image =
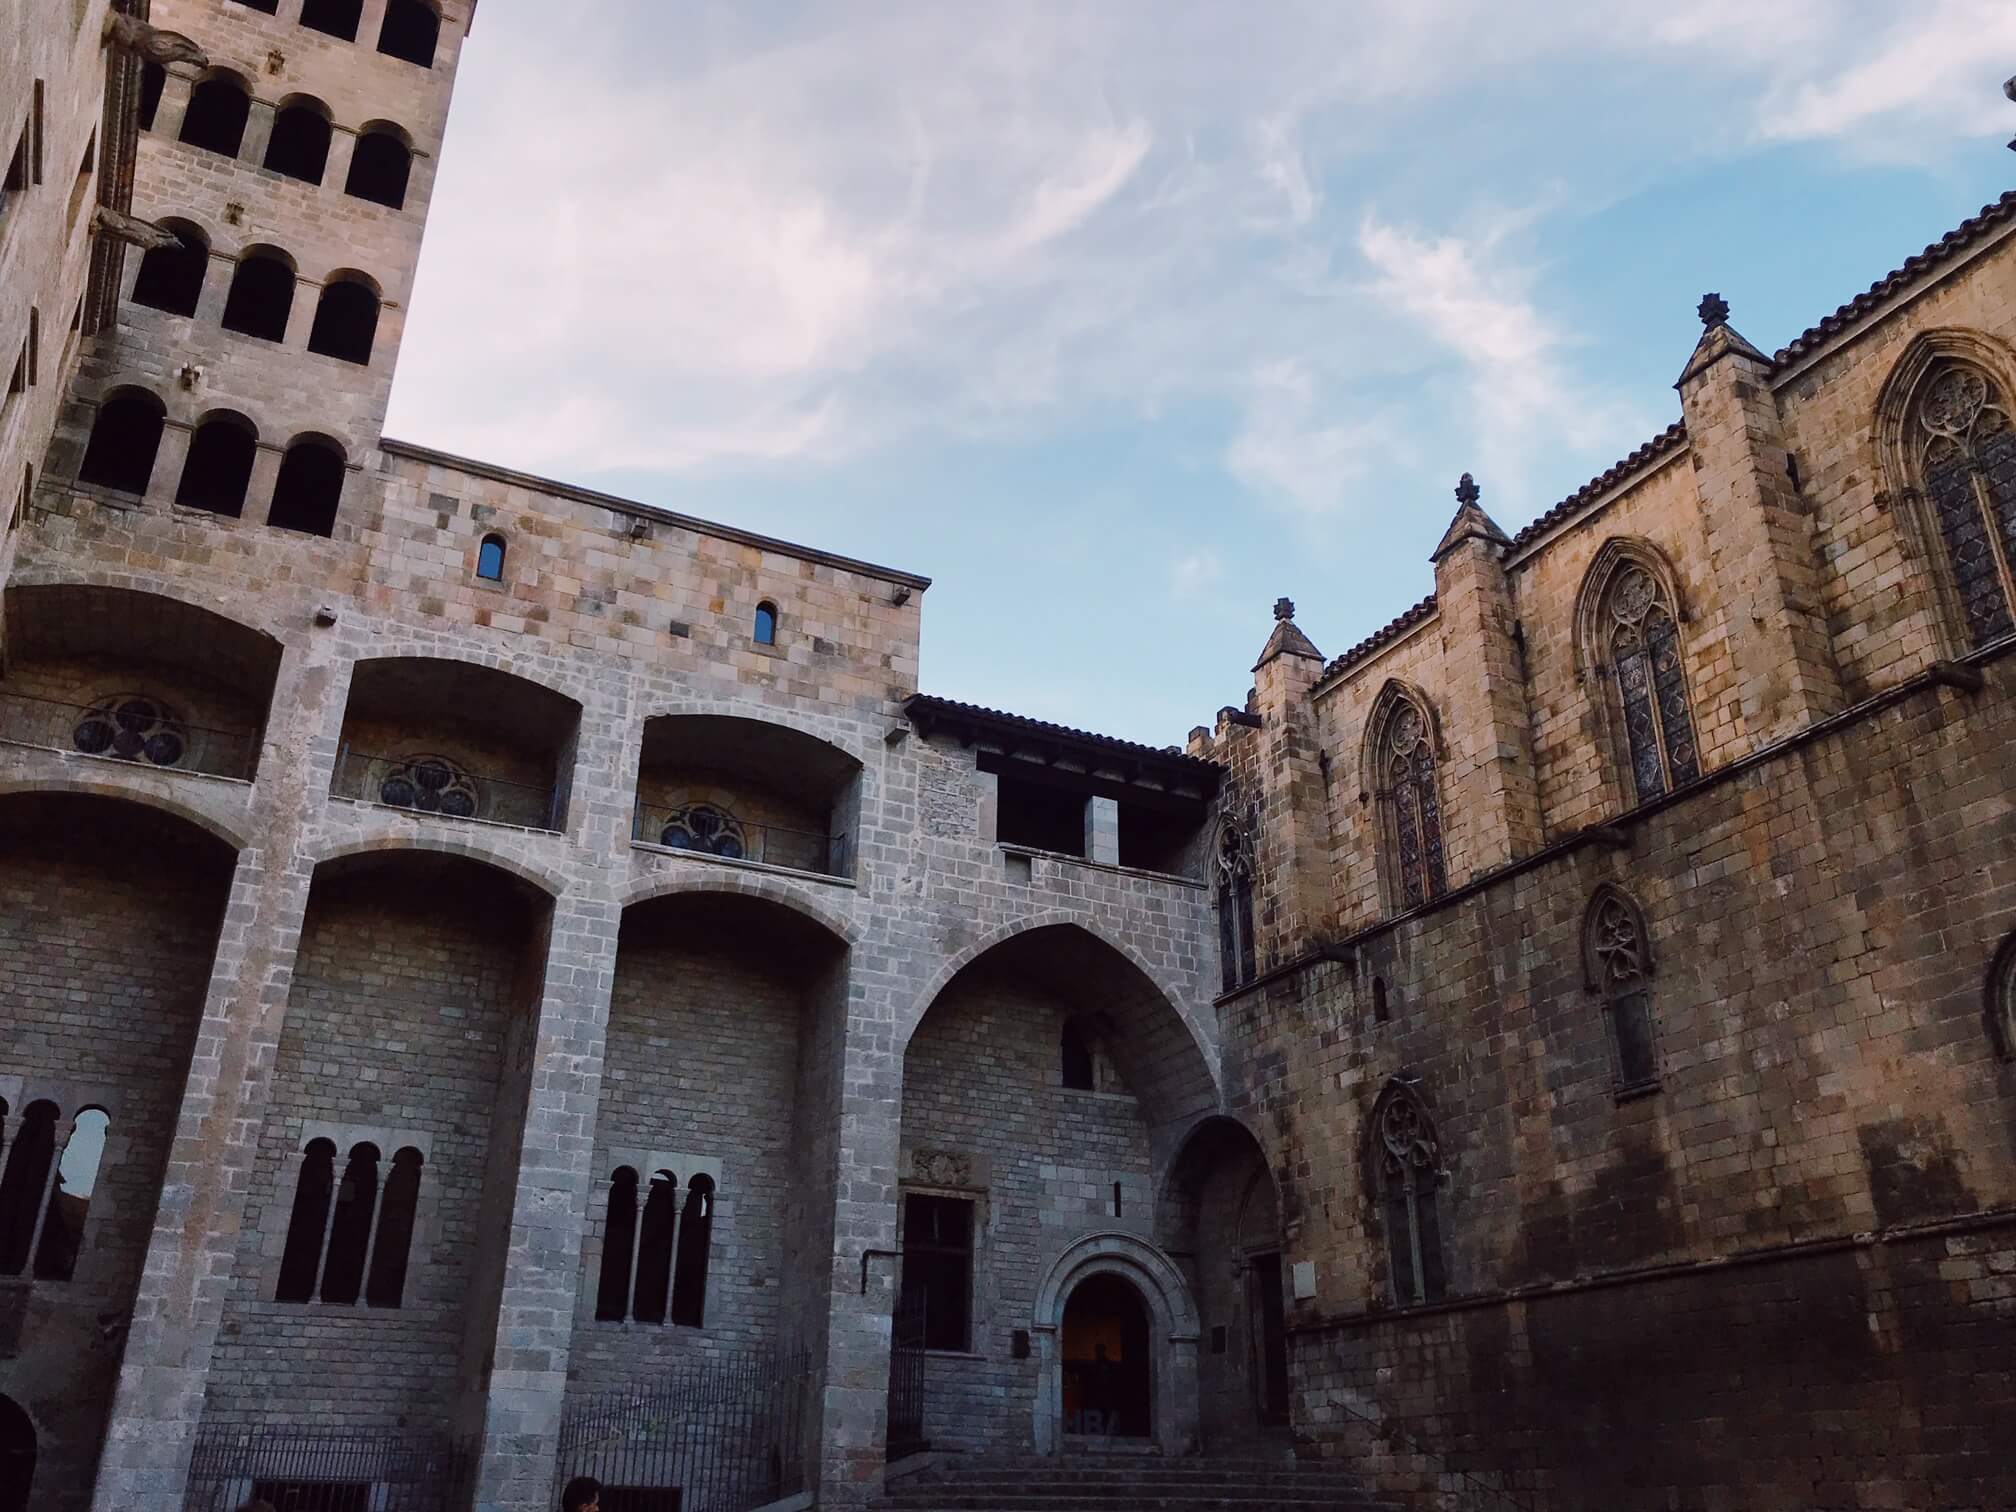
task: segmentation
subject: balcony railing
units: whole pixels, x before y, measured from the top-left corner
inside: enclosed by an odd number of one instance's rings
[[[168,704],[148,694],[117,694],[90,704],[79,704],[0,690],[0,741],[119,760],[141,768],[193,772],[241,780],[253,777],[259,744],[257,731],[201,726],[179,718]]]
[[[232,1512],[249,1503],[262,1500],[280,1512],[459,1512],[469,1504],[475,1456],[442,1434],[404,1430],[342,1429],[265,1423],[249,1425],[212,1425],[200,1429],[193,1454],[185,1512]]]
[[[850,862],[847,837],[746,821],[715,805],[694,802],[669,807],[638,802],[633,819],[633,840],[639,843],[730,860],[754,862],[832,877],[847,877]]]
[[[565,794],[557,784],[531,784],[476,771],[450,757],[426,751],[395,755],[364,752],[345,743],[339,752],[331,787],[331,794],[435,816],[549,830],[561,829]]]

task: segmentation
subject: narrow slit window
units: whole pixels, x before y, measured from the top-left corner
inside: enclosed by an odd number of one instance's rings
[[[335,1185],[334,1170],[335,1144],[327,1138],[316,1138],[305,1147],[291,1211],[275,1296],[277,1301],[305,1303],[313,1299]]]
[[[375,1145],[364,1141],[353,1147],[337,1189],[319,1296],[323,1303],[355,1304],[360,1296],[378,1191],[380,1151]]]
[[[692,1177],[680,1219],[669,1317],[676,1326],[703,1327],[716,1185],[710,1177],[703,1174]]]
[[[413,1239],[416,1229],[423,1158],[417,1148],[405,1147],[396,1152],[379,1207],[376,1232],[371,1245],[370,1270],[365,1293],[366,1303],[374,1307],[397,1308],[402,1304]]]
[[[1068,1023],[1062,1028],[1060,1050],[1062,1087],[1073,1090],[1094,1090],[1096,1085],[1095,1074],[1096,1070],[1093,1052],[1083,1033],[1074,1025]]]
[[[632,1260],[637,1236],[638,1208],[637,1197],[638,1175],[634,1167],[624,1166],[616,1169],[611,1176],[597,1292],[596,1319],[606,1321],[619,1321],[628,1317]]]
[[[678,1222],[677,1179],[673,1173],[661,1169],[652,1177],[643,1207],[638,1244],[632,1316],[638,1322],[660,1324],[665,1323],[672,1281],[675,1236]]]
[[[19,1276],[27,1267],[36,1226],[55,1156],[57,1121],[61,1112],[55,1104],[41,1099],[27,1105],[0,1178],[0,1275]]]

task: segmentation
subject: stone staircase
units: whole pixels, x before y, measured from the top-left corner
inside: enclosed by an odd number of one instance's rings
[[[1066,1458],[954,1458],[895,1479],[872,1506],[880,1512],[1272,1512],[1399,1512],[1398,1504],[1374,1499],[1355,1475],[1341,1468],[1303,1466],[1277,1459],[1167,1459],[1151,1455],[1079,1455]]]

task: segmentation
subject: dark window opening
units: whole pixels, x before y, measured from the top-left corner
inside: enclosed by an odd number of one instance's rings
[[[174,499],[177,504],[229,517],[241,517],[257,451],[255,431],[235,417],[220,416],[205,421],[194,433]]]
[[[337,1190],[319,1296],[324,1303],[355,1304],[362,1290],[372,1219],[378,1192],[380,1150],[366,1141],[353,1147]]]
[[[1388,988],[1384,977],[1375,977],[1372,986],[1372,996],[1373,1018],[1376,1023],[1385,1023],[1390,1021],[1390,1010]]]
[[[1193,871],[1191,860],[1205,816],[1201,806],[1189,813],[1171,812],[1121,798],[1118,804],[1120,866],[1172,874],[1186,874]]]
[[[148,491],[164,424],[164,406],[150,394],[129,389],[101,404],[79,473],[80,482],[137,495]]]
[[[1218,893],[1218,905],[1221,959],[1221,991],[1230,992],[1252,981],[1257,974],[1257,954],[1252,883],[1250,876],[1241,871],[1221,877]]]
[[[366,365],[370,361],[380,309],[379,297],[368,287],[353,280],[345,279],[329,283],[322,291],[308,342],[309,351],[355,364]]]
[[[1374,1114],[1374,1184],[1381,1196],[1391,1283],[1396,1301],[1402,1306],[1437,1301],[1446,1293],[1446,1277],[1442,1254],[1436,1198],[1441,1175],[1439,1144],[1425,1110],[1410,1091],[1396,1083],[1384,1094]]]
[[[300,21],[301,26],[347,41],[355,41],[361,21],[362,0],[304,0]]]
[[[683,1491],[678,1488],[639,1486],[618,1486],[604,1485],[597,1504],[599,1512],[681,1512]]]
[[[1122,1183],[1115,1181],[1112,1186],[1112,1215],[1117,1218],[1124,1216],[1123,1188]]]
[[[163,66],[150,60],[143,63],[140,82],[139,125],[141,130],[149,132],[153,129],[166,82],[167,74]]]
[[[632,1316],[636,1321],[660,1324],[665,1322],[671,1284],[677,1216],[677,1182],[675,1174],[660,1170],[653,1175],[647,1194],[640,1226]]]
[[[1638,991],[1618,997],[1611,1005],[1612,1027],[1618,1049],[1618,1074],[1620,1085],[1627,1088],[1646,1086],[1657,1080],[1657,1072],[1649,993]]]
[[[32,1268],[37,1279],[71,1280],[81,1253],[85,1223],[102,1162],[110,1121],[108,1114],[98,1108],[87,1108],[77,1115],[57,1166],[56,1181],[50,1193]]]
[[[1081,1090],[1094,1090],[1096,1086],[1096,1068],[1092,1048],[1082,1033],[1074,1025],[1066,1024],[1061,1032],[1061,1083],[1066,1089]]]
[[[999,778],[997,836],[999,842],[1075,856],[1084,855],[1086,795],[1022,780],[1003,773]]]
[[[347,194],[397,210],[403,208],[411,176],[412,153],[405,143],[388,131],[378,130],[364,133],[357,138],[345,186]]]
[[[490,581],[502,581],[506,551],[506,542],[501,535],[492,534],[484,538],[480,545],[476,571],[477,577]]]
[[[180,245],[146,251],[133,290],[133,302],[182,316],[195,316],[209,266],[209,248],[201,233],[184,222],[163,223],[180,238]]]
[[[270,15],[277,14],[278,0],[231,0],[231,2],[252,10],[258,11]]]
[[[28,1512],[37,1458],[38,1446],[34,1425],[24,1410],[8,1396],[0,1393],[0,1512]]]
[[[252,1484],[253,1505],[263,1502],[278,1512],[371,1512],[373,1482],[367,1481],[309,1479],[287,1479],[283,1480],[255,1480]]]
[[[377,44],[377,52],[426,68],[432,66],[437,45],[440,20],[433,10],[421,0],[389,0]]]
[[[221,76],[202,81],[192,92],[179,139],[185,144],[235,159],[240,149],[249,116],[250,97],[243,84],[233,77]]]
[[[757,644],[772,645],[776,644],[777,628],[777,612],[774,605],[766,601],[758,605],[754,615],[753,638]]]
[[[605,1321],[620,1321],[629,1314],[631,1264],[637,1229],[637,1171],[625,1165],[612,1173],[599,1274],[595,1318]]]
[[[267,521],[272,526],[326,538],[333,534],[347,469],[344,455],[335,443],[324,438],[308,437],[296,441],[286,453],[280,467]]]
[[[696,1327],[703,1326],[715,1188],[713,1180],[704,1174],[692,1177],[680,1221],[676,1250],[676,1263],[671,1295],[670,1321],[677,1325]]]
[[[4,212],[8,200],[12,195],[24,191],[29,186],[30,144],[29,126],[24,125],[16,146],[8,161],[4,177],[0,179],[0,212]]]
[[[962,1199],[910,1194],[905,1198],[900,1313],[922,1317],[922,1346],[929,1350],[967,1352],[971,1344],[970,1318],[973,1253],[973,1203]]]
[[[1583,957],[1586,984],[1603,999],[1613,1051],[1617,1093],[1655,1088],[1659,1081],[1655,1024],[1650,987],[1653,964],[1650,941],[1641,910],[1629,896],[1607,884],[1598,889],[1589,906],[1584,922]]]
[[[222,318],[223,328],[277,343],[285,339],[295,293],[295,275],[292,267],[271,253],[246,253],[234,271]]]
[[[325,173],[331,140],[331,124],[327,117],[308,104],[289,105],[276,115],[263,166],[279,174],[319,186]]]
[[[0,1177],[0,1275],[19,1276],[26,1268],[34,1232],[54,1158],[56,1126],[60,1110],[47,1100],[29,1103]]]
[[[370,1270],[365,1295],[370,1306],[395,1308],[401,1306],[415,1227],[423,1160],[419,1150],[407,1146],[397,1151],[379,1209],[376,1234],[371,1243]]]
[[[275,1296],[281,1302],[308,1302],[313,1297],[321,1258],[324,1235],[335,1184],[333,1164],[336,1146],[325,1137],[310,1141],[304,1152],[288,1227]]]

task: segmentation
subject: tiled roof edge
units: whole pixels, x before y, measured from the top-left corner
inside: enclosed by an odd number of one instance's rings
[[[1685,421],[1675,422],[1519,530],[1512,538],[1511,550],[1516,551],[1553,527],[1631,474],[1683,444],[1687,438]]]
[[[1347,650],[1327,665],[1323,673],[1324,681],[1347,670],[1422,621],[1437,610],[1437,597],[1431,593],[1383,627]]]
[[[1220,764],[1208,758],[1192,756],[1178,748],[1163,748],[1079,729],[987,707],[916,692],[904,701],[905,712],[914,717],[921,712],[927,722],[944,715],[992,724],[1125,753],[1141,759],[1178,764],[1200,770],[1217,769]]]

